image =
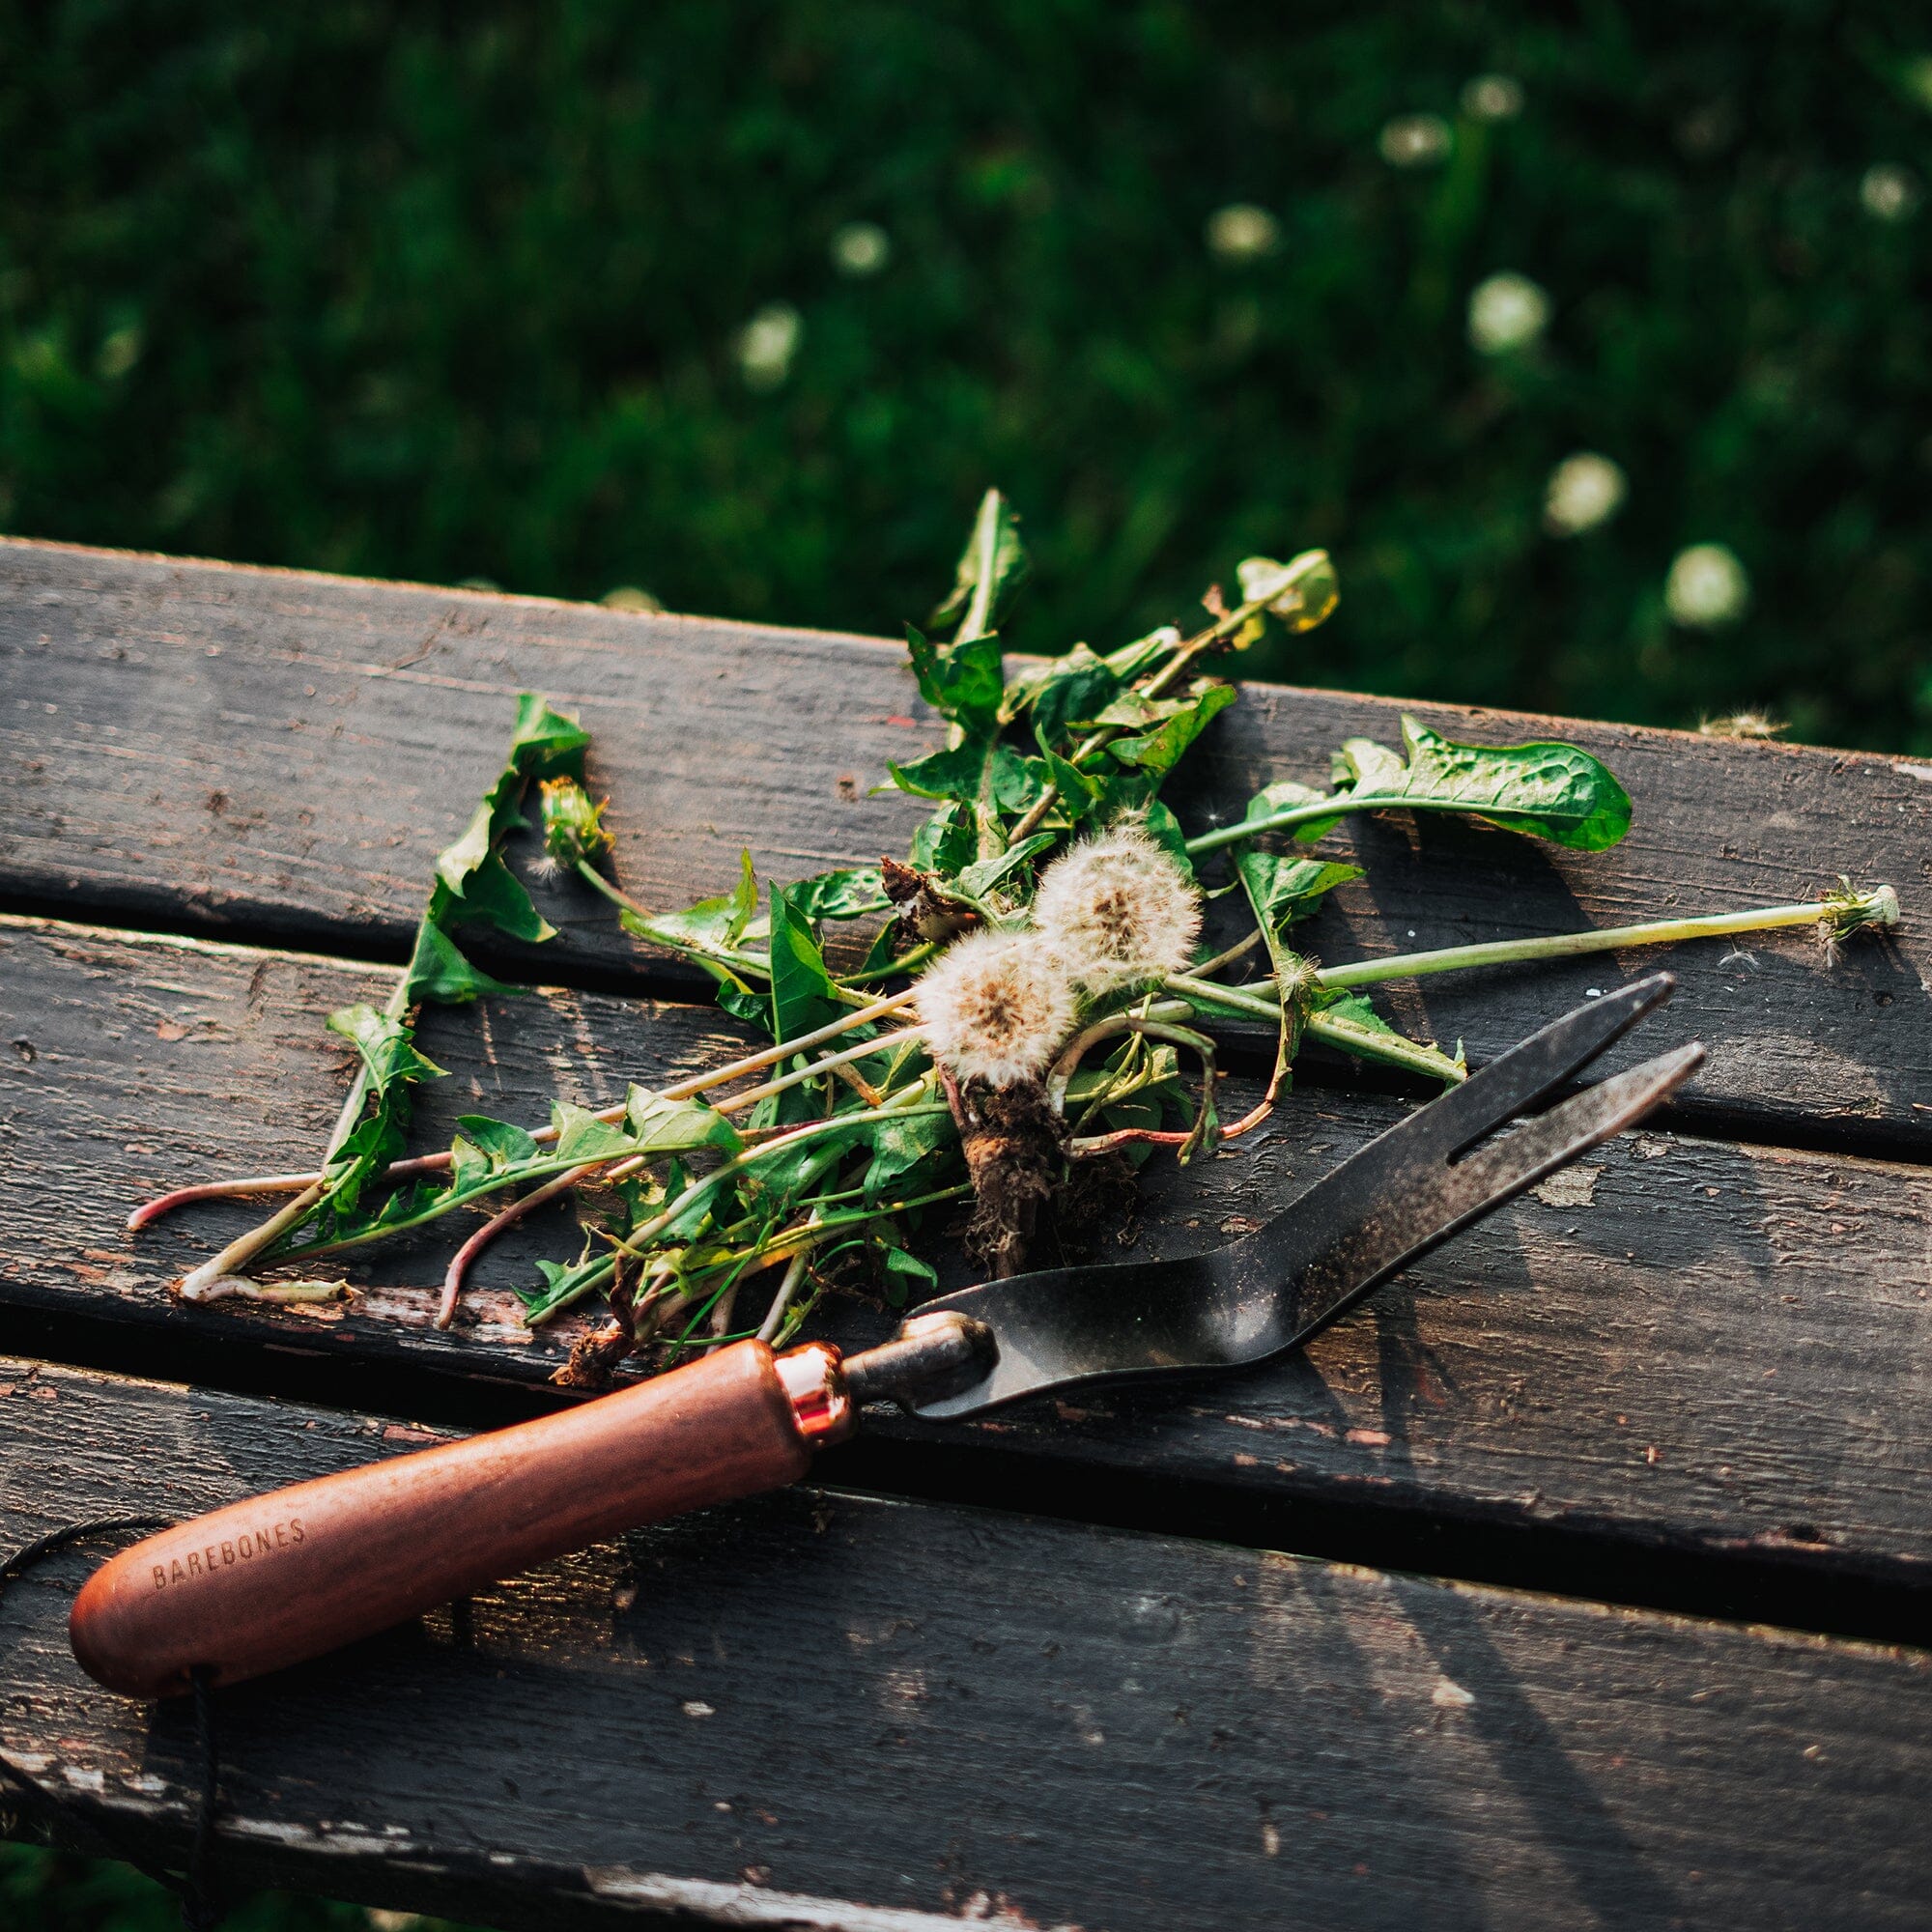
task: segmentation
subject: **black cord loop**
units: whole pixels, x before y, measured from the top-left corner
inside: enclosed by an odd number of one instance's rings
[[[82,1816],[81,1822],[110,1854],[177,1896],[186,1932],[213,1932],[224,1915],[215,1900],[212,1873],[219,1767],[212,1681],[207,1670],[197,1669],[191,1677],[200,1780],[194,1833],[185,1872],[178,1874],[156,1866],[130,1852],[99,1817]],[[63,1527],[29,1543],[0,1564],[0,1592],[39,1562],[80,1543],[103,1537],[154,1532],[173,1526],[175,1519],[128,1516],[99,1519]],[[47,1813],[78,1815],[71,1804],[26,1771],[0,1754],[0,1781],[12,1786],[36,1807]]]

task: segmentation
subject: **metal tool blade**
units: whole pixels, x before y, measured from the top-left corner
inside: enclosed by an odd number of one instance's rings
[[[954,1293],[921,1306],[921,1317],[951,1309],[985,1326],[991,1335],[983,1375],[940,1396],[900,1398],[917,1415],[955,1419],[1040,1392],[1092,1381],[1234,1367],[1298,1346],[1408,1262],[1646,1115],[1684,1083],[1703,1061],[1703,1048],[1694,1042],[1628,1069],[1488,1140],[1563,1084],[1671,994],[1672,976],[1659,973],[1572,1011],[1382,1135],[1316,1183],[1262,1229],[1220,1250],[1178,1260],[1039,1271]]]

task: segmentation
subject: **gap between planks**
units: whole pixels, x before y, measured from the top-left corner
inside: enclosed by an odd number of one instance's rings
[[[747,843],[776,880],[902,846],[921,805],[865,796],[864,785],[938,735],[895,647],[865,640],[460,592],[14,543],[0,544],[0,659],[14,704],[0,725],[19,777],[0,797],[0,886],[20,907],[315,943],[406,947],[432,859],[498,765],[507,695],[533,683],[584,712],[599,788],[611,790],[620,873],[648,904],[680,905],[717,891]],[[1841,870],[1901,890],[1907,926],[1821,974],[1804,945],[1681,948],[1633,963],[1671,965],[1684,988],[1654,1040],[1701,1033],[1718,1054],[1686,1109],[1712,1130],[1759,1140],[1817,1134],[1874,1151],[1932,1147],[1932,1115],[1916,1104],[1932,1086],[1932,784],[1911,761],[1455,707],[1413,706],[1427,721],[1466,739],[1569,735],[1609,760],[1639,802],[1633,838],[1610,854],[1576,855],[1448,823],[1350,822],[1332,848],[1370,864],[1371,880],[1343,890],[1307,929],[1307,945],[1329,959],[1806,896]],[[1221,822],[1268,779],[1321,779],[1330,748],[1351,732],[1393,738],[1401,704],[1288,687],[1250,687],[1182,768],[1177,804],[1188,823]],[[1386,1004],[1406,1029],[1491,1056],[1617,970],[1601,960],[1394,987]],[[634,954],[603,912],[565,893],[544,901],[565,934],[546,955],[498,961],[510,976],[636,984]]]
[[[957,1430],[889,1421],[882,1444],[852,1459],[856,1479],[985,1499],[1040,1492],[1064,1514],[1185,1528],[1533,1584],[1541,1564],[1591,1593],[1888,1634],[1920,1614],[1928,1577],[1924,1391],[1913,1368],[1927,1343],[1925,1205],[1919,1172],[1645,1133],[1605,1152],[1585,1206],[1522,1201],[1430,1258],[1299,1356],[1227,1380],[1158,1392],[1083,1394]],[[0,1036],[28,1040],[35,1058],[0,1055],[11,1133],[36,1135],[48,1167],[0,1166],[13,1238],[0,1269],[0,1302],[24,1345],[130,1367],[168,1350],[178,1372],[340,1400],[345,1377],[469,1421],[531,1398],[460,1393],[457,1378],[541,1384],[564,1341],[516,1330],[508,1290],[555,1228],[496,1255],[469,1305],[479,1325],[447,1337],[425,1330],[430,1288],[394,1285],[441,1250],[378,1261],[367,1304],[341,1319],[179,1308],[164,1282],[250,1208],[195,1214],[130,1242],[119,1226],[129,1200],[167,1181],[295,1161],[325,1133],[339,1095],[334,1063],[305,1033],[312,1011],[366,996],[373,969],[222,946],[39,925],[8,930]],[[729,1023],[685,1007],[659,1007],[639,1040],[638,1006],[569,993],[527,1001],[512,1027],[435,1014],[426,1044],[455,1077],[424,1090],[421,1143],[473,1106],[520,1119],[560,1079],[582,1101],[716,1055]],[[1179,1253],[1239,1231],[1397,1115],[1375,1096],[1297,1094],[1264,1134],[1183,1178],[1157,1170],[1140,1252]]]
[[[960,1919],[1151,1932],[1290,1918],[1338,1927],[1539,1925],[1902,1927],[1917,1923],[1932,1870],[1921,1816],[1932,1790],[1932,1654],[1633,1612],[1110,1530],[804,1490],[747,1502],[597,1546],[318,1664],[222,1693],[224,1868],[232,1877],[515,1924],[604,1926],[623,1908],[695,1923],[928,1932]],[[4,1464],[43,1472],[1,1504],[10,1541],[110,1508],[186,1512],[416,1445],[424,1432],[372,1417],[22,1366],[0,1412]],[[186,1829],[192,1746],[185,1712],[115,1700],[81,1679],[65,1648],[64,1607],[87,1562],[71,1555],[10,1591],[0,1656],[6,1750],[177,1857]]]

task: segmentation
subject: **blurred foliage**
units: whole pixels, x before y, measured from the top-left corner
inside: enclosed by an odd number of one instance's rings
[[[126,1866],[105,1861],[85,1860],[24,1845],[0,1844],[0,1923],[9,1932],[181,1932],[182,1911],[174,1895]],[[223,1921],[223,1932],[466,1932],[442,1920],[274,1892],[262,1892],[239,1901]]]
[[[922,612],[982,487],[996,481],[1024,510],[1040,569],[1016,644],[1112,643],[1172,615],[1243,554],[1331,547],[1346,588],[1337,624],[1256,668],[1311,682],[1678,724],[1753,703],[1821,740],[1932,748],[1927,278],[1932,263],[1932,24],[1918,9],[1763,0],[1756,7],[1276,6],[1107,0],[504,5],[410,9],[338,0],[282,14],[218,0],[11,2],[0,11],[0,526],[15,532],[580,597],[635,584],[678,609],[880,632]],[[1673,624],[1662,592],[1673,557],[1695,544],[1723,544],[1749,573],[1750,609],[1729,626]],[[1611,457],[1630,480],[1621,512],[1580,536],[1547,534],[1543,496],[1553,466],[1578,450]],[[1548,328],[1516,351],[1479,354],[1466,327],[1471,291],[1506,271],[1548,292]]]

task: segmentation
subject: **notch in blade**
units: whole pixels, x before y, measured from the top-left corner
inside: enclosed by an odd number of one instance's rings
[[[1094,1380],[1237,1366],[1296,1347],[1411,1260],[1638,1120],[1679,1088],[1703,1061],[1703,1047],[1690,1043],[1583,1091],[1487,1146],[1479,1146],[1594,1060],[1674,990],[1673,977],[1660,973],[1575,1009],[1375,1140],[1319,1181],[1259,1231],[1227,1247],[1186,1259],[1043,1271],[961,1291],[922,1306],[921,1318],[952,1310],[984,1326],[983,1374],[923,1399],[913,1389],[900,1399],[914,1413],[937,1419],[961,1417],[1024,1396]]]

